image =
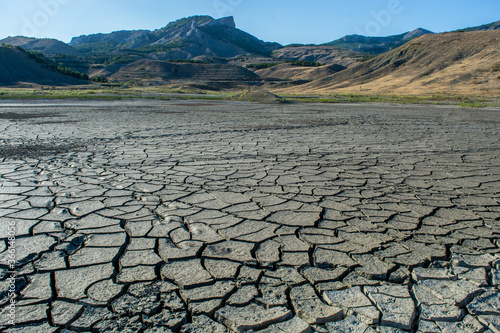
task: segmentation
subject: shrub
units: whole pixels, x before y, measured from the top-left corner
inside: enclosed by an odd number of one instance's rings
[[[365,62],[374,58],[378,56],[376,55],[368,55],[370,56],[366,56],[358,60],[358,62]]]
[[[68,68],[61,65],[56,68],[56,70],[60,73],[69,76],[79,79],[84,80],[89,80],[89,78],[87,74],[81,73],[77,71],[75,71],[69,68]]]
[[[92,82],[101,83],[108,83],[108,79],[106,77],[102,76],[96,76],[91,79]]]
[[[487,104],[486,103],[478,102],[464,102],[458,105],[462,107],[475,108],[483,108],[487,106]]]
[[[306,67],[317,67],[321,66],[321,64],[317,62],[307,61],[288,61],[286,62],[292,65]]]
[[[255,64],[250,64],[246,65],[246,68],[260,69],[264,69],[269,68],[280,64],[278,63],[259,63]]]
[[[185,59],[176,59],[174,60],[168,60],[169,62],[180,63],[185,63],[202,64],[209,64],[214,62],[210,60],[203,61],[199,60]]]
[[[107,66],[113,63],[120,64],[127,64],[135,61],[137,59],[129,55],[118,55],[106,61],[105,64]]]

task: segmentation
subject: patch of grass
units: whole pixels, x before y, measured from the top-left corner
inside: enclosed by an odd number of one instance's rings
[[[478,102],[464,102],[459,104],[460,107],[477,108],[483,108],[487,106],[487,104],[486,103]]]
[[[104,86],[100,88],[65,88],[37,90],[22,88],[5,88],[0,91],[0,100],[11,99],[31,100],[50,99],[111,100],[136,99],[177,100],[221,100],[234,99],[236,93],[230,93],[226,91],[217,92],[202,90],[187,90],[182,87],[127,88]],[[415,104],[455,105],[460,107],[479,108],[490,106],[500,106],[497,100],[491,100],[472,97],[448,95],[444,93],[424,96],[414,95],[403,96],[399,95],[366,94],[344,93],[335,93],[337,94],[308,96],[298,95],[281,95],[276,100],[280,102],[333,103],[382,103]],[[256,96],[247,96],[254,101],[268,102],[267,99],[262,100]]]
[[[240,94],[234,95],[228,99],[248,102],[271,103],[282,103],[286,101],[279,96],[264,90],[250,91],[249,90]]]
[[[45,95],[31,94],[11,94],[5,95],[0,97],[0,99],[17,99],[28,100],[51,99],[55,99],[59,100],[70,99],[95,100],[120,100],[127,97],[125,96],[98,95],[74,95],[74,96],[62,94]],[[133,97],[128,97],[131,98]]]
[[[474,107],[478,108],[485,107],[489,105],[486,100],[460,96],[456,96],[442,95],[438,94],[429,96],[397,95],[382,95],[342,94],[337,94],[326,96],[308,96],[304,97],[295,95],[284,95],[283,97],[288,101],[323,103],[385,103],[408,104],[424,104],[447,105],[455,105],[463,107]]]
[[[112,58],[105,62],[105,65],[108,66],[111,64],[128,64],[133,62],[137,59],[135,57],[128,55],[119,55]]]
[[[40,100],[44,99],[61,100],[69,99],[88,100],[112,100],[135,99],[151,99],[166,100],[179,99],[186,100],[193,99],[224,100],[228,96],[220,95],[213,95],[193,94],[189,92],[181,91],[166,91],[162,93],[148,93],[147,91],[136,89],[125,89],[121,88],[113,89],[96,89],[78,90],[72,89],[50,90],[36,90],[20,89],[14,88],[3,92],[0,96],[0,100],[12,99],[23,100]],[[182,93],[186,94],[190,93],[189,95],[183,96]]]
[[[144,54],[170,51],[173,49],[180,48],[187,45],[176,41],[173,41],[166,44],[160,44],[150,45],[138,48],[132,49],[128,49],[126,55],[130,55],[133,54],[143,56]]]

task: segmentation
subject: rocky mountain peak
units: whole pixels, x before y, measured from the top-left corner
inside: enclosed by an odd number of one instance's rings
[[[422,28],[418,28],[412,31],[411,31],[404,35],[403,39],[405,40],[407,39],[411,39],[424,35],[428,34],[432,34],[434,33],[430,31]]]
[[[227,16],[229,17],[225,17],[218,19],[214,20],[205,24],[207,26],[227,26],[231,28],[236,28],[236,25],[233,16]]]

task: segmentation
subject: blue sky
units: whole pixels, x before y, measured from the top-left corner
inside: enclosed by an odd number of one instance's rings
[[[360,34],[376,36],[384,36],[401,33],[420,27],[437,32],[441,32],[488,23],[500,20],[500,0],[351,0],[347,1],[323,0],[128,0],[1,0],[0,23],[0,39],[12,35],[26,35],[42,38],[55,38],[67,42],[74,36],[127,29],[158,29],[170,22],[183,17],[195,15],[209,15],[215,17],[234,16],[237,27],[267,41],[275,41],[283,44],[298,43],[324,43],[349,34]]]

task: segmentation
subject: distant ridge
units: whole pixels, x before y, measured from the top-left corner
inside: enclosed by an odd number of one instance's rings
[[[434,34],[430,31],[422,28],[417,28],[417,29],[397,35],[384,37],[371,37],[359,35],[349,35],[328,43],[322,44],[337,47],[344,49],[373,54],[381,54],[396,48],[413,39],[426,34]]]
[[[81,56],[82,54],[67,44],[58,40],[54,39],[41,39],[18,36],[14,37],[10,37],[0,40],[0,44],[6,44],[15,46],[19,46],[27,50],[39,52],[46,55],[51,55],[62,54],[76,56]]]

